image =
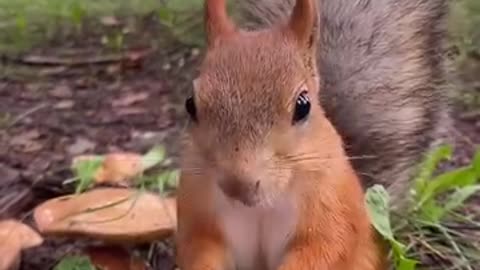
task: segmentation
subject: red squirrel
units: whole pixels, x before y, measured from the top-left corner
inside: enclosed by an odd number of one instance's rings
[[[177,192],[177,231],[176,235],[177,263],[181,270],[379,270],[387,269],[386,254],[367,214],[361,182],[343,147],[342,139],[325,114],[318,97],[322,95],[321,78],[317,63],[319,29],[322,22],[318,15],[317,2],[313,0],[297,0],[288,19],[261,30],[245,30],[236,25],[226,12],[225,0],[205,0],[205,26],[207,41],[207,51],[194,84],[193,95],[187,99],[185,106],[191,120],[185,137],[182,155],[180,180]]]

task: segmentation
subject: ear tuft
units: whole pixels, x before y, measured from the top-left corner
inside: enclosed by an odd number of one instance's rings
[[[299,44],[309,49],[316,47],[316,42],[319,20],[318,16],[318,12],[316,4],[317,0],[297,0],[289,22],[288,26],[291,33],[293,33],[294,37]]]
[[[210,48],[219,38],[230,35],[236,32],[236,28],[234,24],[229,17],[227,13],[226,5],[225,0],[205,0],[205,18],[204,16],[205,23],[205,31],[207,39],[207,44]]]

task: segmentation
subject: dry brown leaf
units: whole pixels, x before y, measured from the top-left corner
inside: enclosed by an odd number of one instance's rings
[[[17,269],[20,263],[22,250],[37,246],[43,244],[43,238],[28,226],[20,222],[10,219],[8,220],[0,221],[0,270],[6,270]]]
[[[37,130],[31,130],[20,134],[16,136],[11,139],[10,144],[16,147],[20,148],[21,151],[27,153],[35,152],[41,150],[44,146],[36,140],[40,137],[41,133]]]
[[[128,106],[141,101],[146,100],[149,96],[149,94],[145,92],[141,92],[139,93],[129,93],[122,97],[113,101],[112,104],[113,107],[121,107]]]
[[[131,255],[129,252],[122,248],[113,246],[110,247],[106,246],[102,246],[98,247],[88,247],[86,252],[90,259],[93,265],[99,270],[143,270],[147,269],[146,265],[141,259]]]
[[[54,108],[59,110],[72,109],[75,104],[76,103],[72,100],[63,100],[57,103],[53,106]]]
[[[147,110],[145,108],[141,107],[126,107],[124,108],[120,108],[116,111],[119,116],[128,116],[133,115],[146,114],[147,112]]]
[[[119,153],[115,153],[107,154],[104,159],[102,165],[97,172],[94,177],[96,183],[114,183],[121,184],[123,183],[128,184],[127,181],[129,181],[140,174],[143,170],[142,161],[142,156],[135,153],[121,152]]]
[[[62,84],[58,85],[53,89],[49,91],[50,96],[58,98],[69,98],[73,96],[73,92],[71,88],[67,85],[63,85]]]
[[[159,240],[172,234],[176,226],[176,203],[174,198],[162,198],[156,194],[129,189],[109,188],[99,188],[80,194],[61,197],[50,200],[37,207],[34,212],[34,218],[38,228],[43,234],[61,236],[84,236],[116,243],[144,243]]]
[[[90,140],[85,138],[79,137],[80,138],[76,138],[75,142],[69,146],[68,146],[66,150],[69,154],[74,155],[78,155],[94,149],[96,145],[96,143]]]
[[[120,23],[116,17],[112,16],[105,16],[101,18],[100,19],[101,23],[106,26],[118,26]]]

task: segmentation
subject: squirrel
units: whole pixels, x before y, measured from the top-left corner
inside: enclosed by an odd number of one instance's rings
[[[383,270],[389,267],[384,243],[371,224],[364,202],[364,188],[375,183],[385,184],[389,190],[403,190],[415,166],[440,129],[442,119],[448,118],[444,81],[445,69],[441,55],[446,0],[357,0],[243,0],[238,3],[242,24],[235,23],[228,14],[225,0],[206,0],[204,17],[207,49],[199,70],[199,75],[193,82],[193,94],[186,99],[185,107],[190,119],[183,142],[177,200],[176,261],[181,270],[291,270],[302,269],[323,270]]]

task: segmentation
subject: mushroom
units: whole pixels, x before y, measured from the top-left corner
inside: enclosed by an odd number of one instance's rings
[[[142,156],[138,154],[134,153],[126,153],[113,153],[106,155],[101,166],[95,175],[95,182],[98,183],[120,183],[125,182],[132,179],[142,173],[144,169],[142,162]]]
[[[164,161],[165,157],[164,149],[160,147],[154,147],[147,153],[143,155],[131,152],[120,152],[110,153],[103,156],[89,155],[77,156],[72,161],[72,167],[78,166],[84,162],[91,162],[96,163],[100,166],[92,172],[92,179],[95,185],[108,183],[126,187],[131,186],[131,182],[147,170]]]
[[[76,195],[69,195],[52,199],[36,207],[34,214],[34,219],[40,232],[46,235],[57,236],[76,236],[92,238],[111,243],[135,244],[152,242],[170,236],[175,231],[176,223],[176,206],[175,199],[167,197],[163,198],[156,194],[149,192],[123,188],[98,188]]]
[[[12,219],[5,220],[0,221],[0,270],[11,270],[18,269],[20,265],[22,250],[34,247],[43,244],[43,238],[27,225]]]

